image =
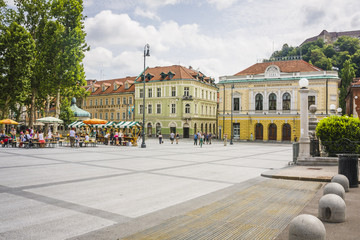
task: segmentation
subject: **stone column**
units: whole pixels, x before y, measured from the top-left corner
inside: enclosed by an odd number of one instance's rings
[[[305,160],[310,157],[310,141],[308,133],[309,126],[308,121],[308,95],[309,89],[305,88],[302,88],[299,90],[300,94],[300,130],[299,149],[299,153],[298,160]]]

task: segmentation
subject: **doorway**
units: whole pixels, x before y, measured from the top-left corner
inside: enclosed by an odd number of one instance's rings
[[[259,123],[257,123],[255,127],[255,140],[263,140],[263,125]]]
[[[283,125],[282,132],[282,141],[291,141],[291,128],[290,124],[287,124],[287,123]]]
[[[269,140],[275,140],[276,142],[277,138],[277,128],[276,124],[273,123],[269,125]]]

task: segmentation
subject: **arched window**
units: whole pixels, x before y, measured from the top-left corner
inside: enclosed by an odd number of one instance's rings
[[[269,96],[269,110],[276,110],[276,95],[273,93],[272,92]]]
[[[185,113],[189,114],[190,112],[190,104],[186,104],[185,107]]]
[[[255,97],[255,110],[263,110],[263,96],[261,94],[257,94]]]
[[[282,99],[283,103],[282,101],[282,109],[285,110],[290,110],[291,105],[290,103],[291,97],[289,93],[284,93]]]

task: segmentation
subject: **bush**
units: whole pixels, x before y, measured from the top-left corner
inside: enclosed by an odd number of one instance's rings
[[[330,116],[332,117],[327,117],[321,120],[317,126],[316,130],[316,134],[321,141],[323,146],[325,147],[325,151],[329,153],[330,156],[336,156],[337,153],[360,153],[359,149],[360,133],[360,119],[346,116]]]

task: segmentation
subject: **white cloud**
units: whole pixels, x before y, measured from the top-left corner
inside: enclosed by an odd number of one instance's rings
[[[215,25],[206,25],[206,20],[200,21],[194,16],[189,15],[183,23],[173,20],[168,20],[160,22],[152,22],[157,25],[151,25],[146,22],[138,22],[138,15],[143,13],[143,7],[134,8],[131,12],[135,12],[134,18],[125,13],[116,14],[111,11],[102,11],[85,21],[88,42],[92,48],[85,58],[86,73],[90,78],[93,73],[95,77],[99,76],[102,67],[107,78],[113,78],[139,74],[143,67],[143,48],[146,43],[150,43],[151,57],[146,58],[147,64],[152,67],[176,64],[187,66],[191,65],[195,69],[199,68],[205,75],[215,77],[234,74],[255,63],[260,59],[269,57],[273,51],[281,48],[284,43],[291,45],[298,45],[307,38],[317,35],[324,29],[331,31],[342,31],[353,30],[353,26],[360,20],[357,10],[360,6],[360,2],[353,0],[345,4],[337,0],[319,0],[315,8],[312,1],[308,0],[290,3],[284,0],[276,1],[255,0],[241,1],[229,0],[220,5],[215,5],[223,1],[211,0],[205,0],[201,3],[209,1],[219,9],[231,5],[226,11],[218,11],[219,16],[209,15],[209,18],[216,18]],[[182,5],[184,1],[189,4],[190,0],[172,1],[138,0],[143,3],[158,7],[167,4],[179,4],[172,9],[188,9],[189,5]],[[155,17],[155,9],[149,9],[148,18]],[[194,6],[202,9],[207,6],[201,4]],[[171,12],[171,7],[166,10]]]
[[[159,16],[156,13],[149,10],[147,11],[143,10],[142,8],[136,7],[136,8],[134,12],[135,16],[137,16],[147,18],[154,20],[160,21],[161,20]]]
[[[174,5],[180,2],[180,0],[142,0],[140,1],[146,5],[151,8],[156,8],[168,5]]]
[[[222,10],[230,7],[239,0],[207,0],[210,4],[215,5],[217,9]]]

